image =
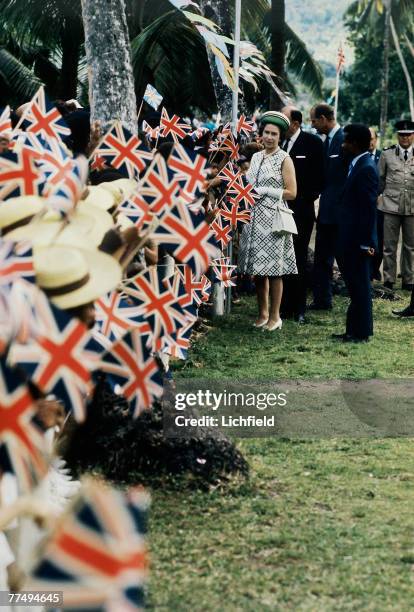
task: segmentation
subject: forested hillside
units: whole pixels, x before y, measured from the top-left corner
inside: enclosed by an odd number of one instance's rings
[[[349,48],[345,43],[347,34],[343,21],[343,15],[352,0],[336,0],[333,4],[323,0],[286,0],[286,13],[287,21],[294,30],[306,43],[309,49],[313,51],[317,60],[323,60],[335,64],[339,41],[343,41],[348,65],[351,58]]]

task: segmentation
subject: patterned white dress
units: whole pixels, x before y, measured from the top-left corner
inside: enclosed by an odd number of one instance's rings
[[[262,276],[282,276],[290,274],[297,274],[297,270],[292,235],[278,235],[272,232],[272,222],[277,202],[274,195],[263,193],[252,209],[250,223],[246,224],[241,235],[238,259],[238,268],[241,273]],[[255,153],[252,158],[251,165],[247,174],[247,179],[255,186],[269,188],[271,193],[274,189],[284,188],[282,173],[282,164],[288,154],[280,148],[272,154],[266,156],[264,152]]]

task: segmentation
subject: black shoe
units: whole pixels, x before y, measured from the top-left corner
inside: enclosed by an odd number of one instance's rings
[[[308,322],[303,314],[298,314],[300,315],[295,316],[295,321],[300,325],[304,325]]]
[[[331,334],[331,338],[334,340],[339,341],[346,341],[347,338],[353,338],[346,333],[341,333],[343,334]]]
[[[407,283],[402,283],[402,290],[411,291],[413,290],[413,284]]]
[[[399,316],[400,318],[407,317],[414,317],[414,308],[413,308],[410,306],[409,306],[404,309],[400,311],[394,310],[392,310],[393,314]]]
[[[394,284],[394,283],[389,281],[385,281],[383,284],[384,287],[388,289],[393,290]]]
[[[317,302],[313,302],[307,306],[307,309],[312,311],[327,310],[332,310],[332,305],[326,304],[327,305],[316,303]]]
[[[352,336],[346,336],[343,340],[343,342],[348,343],[366,343],[370,340],[369,339],[368,337],[362,337],[360,338]]]

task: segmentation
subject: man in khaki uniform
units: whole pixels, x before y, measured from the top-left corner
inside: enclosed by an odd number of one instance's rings
[[[392,290],[396,278],[397,251],[400,232],[402,228],[402,288],[409,290],[413,289],[414,279],[414,157],[413,153],[414,131],[414,122],[407,120],[396,122],[395,126],[398,136],[398,144],[383,150],[379,161],[380,189],[380,195],[377,208],[384,213],[384,255],[383,259],[384,285]]]

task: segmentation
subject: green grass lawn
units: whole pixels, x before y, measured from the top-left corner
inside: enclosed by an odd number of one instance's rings
[[[270,438],[243,440],[239,444],[251,467],[251,479],[202,492],[186,489],[158,489],[153,492],[150,541],[152,560],[149,608],[155,610],[194,611],[313,610],[412,610],[414,597],[414,456],[411,439],[332,439],[303,441]],[[280,333],[266,334],[251,328],[254,312],[254,300],[246,300],[236,307],[229,318],[217,321],[208,335],[197,342],[187,363],[178,365],[176,377],[257,379],[298,378],[378,378],[412,377],[414,373],[413,321],[397,321],[390,316],[392,303],[380,301],[375,303],[376,336],[368,345],[340,345],[330,342],[331,331],[342,331],[346,300],[338,299],[333,313],[311,315],[309,325],[301,328],[287,321]]]

